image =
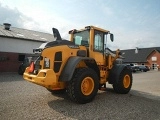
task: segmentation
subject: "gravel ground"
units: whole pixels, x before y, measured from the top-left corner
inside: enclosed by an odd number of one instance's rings
[[[61,95],[53,95],[44,88],[42,87],[26,81],[19,75],[15,73],[0,73],[0,120],[104,120],[102,119],[109,120],[160,120],[160,100],[158,95],[144,93],[144,91],[138,91],[139,87],[136,87],[136,85],[139,85],[138,80],[134,80],[138,82],[133,84],[133,90],[128,94],[123,95],[114,93],[114,92],[110,87],[105,91],[99,91],[97,95],[93,101],[89,103],[85,104],[77,104],[70,101],[65,94]],[[141,74],[134,74],[136,79],[140,78]],[[142,90],[146,87],[143,85]],[[151,97],[145,97],[149,95]],[[143,74],[145,73],[140,73]]]

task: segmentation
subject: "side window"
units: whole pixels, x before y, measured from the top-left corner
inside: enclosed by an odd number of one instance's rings
[[[98,51],[103,52],[103,47],[104,49],[103,43],[104,39],[103,41],[104,37],[104,34],[100,32],[96,31],[95,30],[94,43],[94,51]]]
[[[25,58],[25,55],[21,55],[21,53],[18,57],[18,61],[19,61],[23,62]]]
[[[85,30],[87,31],[82,31],[74,34],[74,36],[73,40],[76,45],[80,45],[84,46],[89,47],[89,31]]]
[[[82,37],[80,36],[75,36],[74,41],[76,45],[81,45]]]
[[[82,45],[88,47],[89,47],[89,39],[84,37],[78,36],[76,36],[74,40],[76,45]]]

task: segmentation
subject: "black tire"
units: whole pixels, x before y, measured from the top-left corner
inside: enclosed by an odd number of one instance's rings
[[[19,75],[23,75],[24,71],[22,67],[19,67],[18,72]]]
[[[53,94],[64,94],[66,91],[66,89],[56,90],[46,89]]]
[[[95,71],[89,68],[77,68],[74,73],[72,78],[70,82],[69,80],[67,87],[67,91],[66,89],[67,94],[72,101],[83,104],[87,103],[92,101],[96,95],[98,91],[99,84],[99,80],[97,75]]]
[[[119,76],[119,77],[118,81],[113,84],[113,88],[116,93],[125,94],[127,94],[130,90],[132,86],[132,80],[133,82],[132,77],[132,72],[128,69],[125,67],[121,72]]]

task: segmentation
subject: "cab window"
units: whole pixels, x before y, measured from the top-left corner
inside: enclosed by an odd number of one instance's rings
[[[74,36],[73,40],[76,45],[82,45],[88,47],[89,47],[89,31],[85,30],[86,31],[80,31],[74,34]]]
[[[103,46],[104,37],[104,33],[97,31],[95,31],[94,42],[94,51],[103,52],[104,44]]]

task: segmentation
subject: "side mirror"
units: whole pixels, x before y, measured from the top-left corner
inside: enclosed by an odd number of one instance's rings
[[[110,34],[110,38],[113,43],[114,40],[114,35],[112,34]]]

